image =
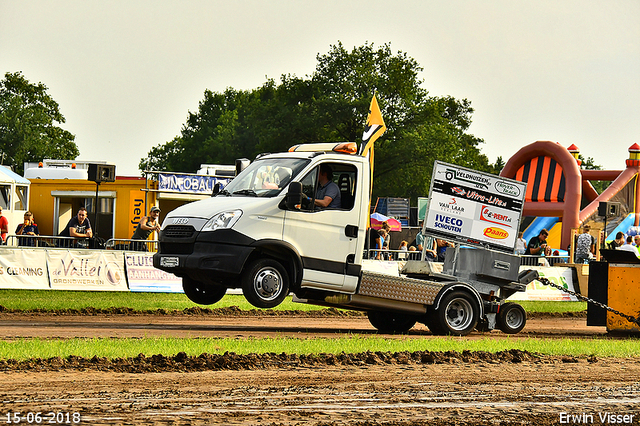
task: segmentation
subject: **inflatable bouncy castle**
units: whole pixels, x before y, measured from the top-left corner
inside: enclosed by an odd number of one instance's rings
[[[620,215],[617,229],[626,234],[640,225],[640,146],[636,143],[629,148],[629,157],[626,161],[626,168],[622,170],[582,170],[578,158],[579,150],[575,145],[565,148],[557,143],[548,141],[538,141],[521,149],[509,159],[500,175],[527,183],[527,190],[523,212],[523,216],[547,218],[543,222],[549,230],[553,226],[559,226],[559,248],[566,249],[571,243],[571,231],[585,222],[598,217],[598,208],[601,202],[615,202],[620,205]],[[594,188],[591,181],[611,181],[610,186],[599,195]]]

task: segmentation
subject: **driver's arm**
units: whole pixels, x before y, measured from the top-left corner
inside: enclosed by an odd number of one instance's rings
[[[329,196],[325,196],[324,199],[315,199],[314,201],[315,205],[324,208],[328,207],[330,203],[331,203],[333,199]]]

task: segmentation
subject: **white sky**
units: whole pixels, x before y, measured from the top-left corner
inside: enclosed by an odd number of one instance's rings
[[[420,78],[431,95],[449,95],[470,100],[475,111],[470,132],[486,141],[481,150],[493,161],[501,154],[505,161],[522,147],[538,140],[553,140],[566,147],[576,143],[584,157],[592,157],[607,169],[623,169],[630,145],[640,142],[640,1],[493,0],[339,1],[268,0],[261,1],[199,0],[182,1],[0,0],[0,73],[21,71],[31,83],[44,82],[67,120],[61,127],[75,134],[81,160],[114,162],[118,175],[138,175],[138,162],[154,147],[178,136],[190,110],[196,112],[205,90],[222,91],[228,87],[250,90],[261,86],[268,77],[278,80],[281,74],[309,75],[315,70],[317,53],[327,53],[330,45],[342,41],[348,50],[372,41],[376,47],[390,41],[393,53],[401,49],[425,68]]]

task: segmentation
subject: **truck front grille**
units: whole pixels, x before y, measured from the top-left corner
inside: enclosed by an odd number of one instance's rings
[[[187,225],[170,225],[165,228],[162,232],[163,237],[172,238],[190,238],[194,236],[195,230],[193,226]]]

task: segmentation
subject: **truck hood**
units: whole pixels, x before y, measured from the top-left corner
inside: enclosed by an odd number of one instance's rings
[[[220,195],[186,204],[168,213],[163,222],[168,222],[167,219],[180,218],[196,218],[208,220],[215,215],[221,212],[239,209],[243,211],[248,208],[254,211],[261,211],[264,207],[277,205],[285,195],[281,194],[275,197],[264,198],[260,197],[240,196],[224,196]]]

